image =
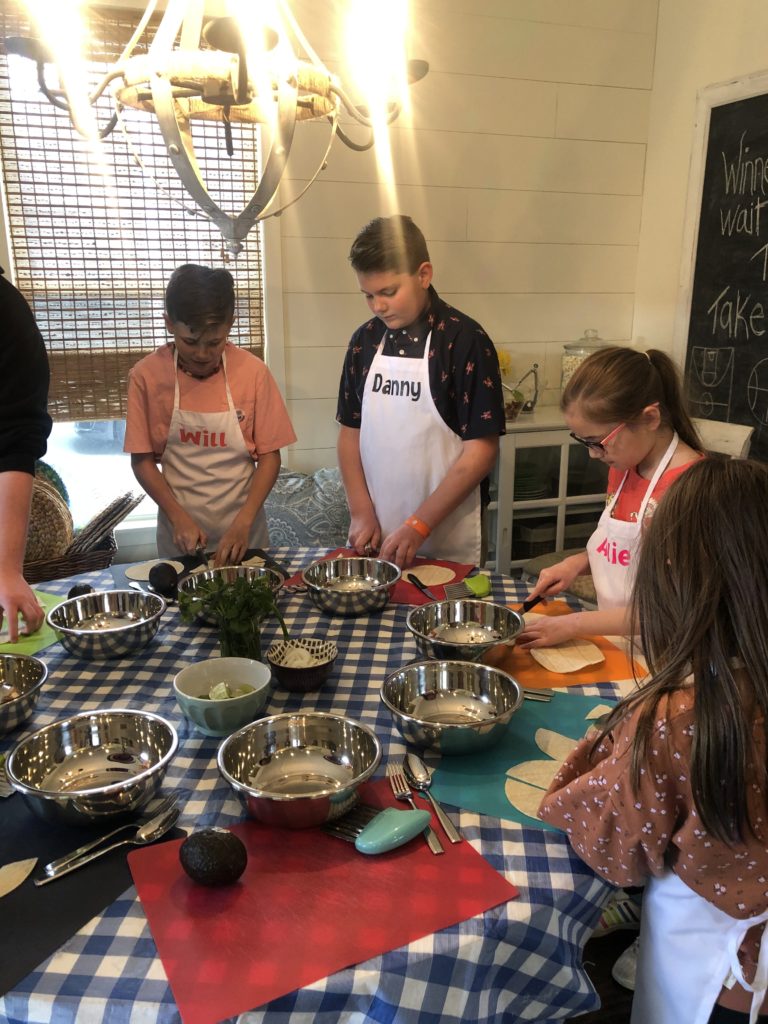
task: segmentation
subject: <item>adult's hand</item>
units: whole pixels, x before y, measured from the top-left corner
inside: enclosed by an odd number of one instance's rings
[[[19,636],[18,619],[20,614],[25,624],[22,635],[34,633],[43,624],[45,612],[29,585],[17,571],[0,569],[0,626],[6,620],[10,642],[17,642]]]

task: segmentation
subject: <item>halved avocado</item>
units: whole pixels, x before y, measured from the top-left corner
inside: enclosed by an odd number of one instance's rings
[[[243,873],[247,863],[247,850],[242,841],[233,833],[227,829],[218,827],[209,827],[193,833],[185,839],[180,848],[179,854],[181,865],[190,878],[202,885],[211,886],[218,886],[231,884],[238,880]]]

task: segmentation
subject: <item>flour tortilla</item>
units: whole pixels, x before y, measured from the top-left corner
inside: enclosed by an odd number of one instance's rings
[[[561,766],[560,762],[553,760],[537,760],[522,762],[511,767],[506,772],[508,778],[534,786],[546,791],[555,775]]]
[[[590,641],[579,639],[573,639],[552,647],[538,648],[533,649],[529,652],[538,663],[548,671],[558,674],[567,674],[605,661],[605,657],[598,647]]]
[[[569,737],[549,729],[539,728],[535,734],[535,741],[540,750],[554,759],[558,767],[572,752],[577,742]]]
[[[181,562],[167,559],[154,559],[130,566],[125,569],[125,577],[131,580],[142,582],[148,582],[150,571],[153,567],[161,562],[165,562],[170,565],[179,573],[184,572],[184,566]]]
[[[455,579],[455,572],[448,567],[431,564],[424,564],[412,567],[409,571],[419,579],[423,585],[427,586],[442,585],[450,582]]]
[[[542,789],[508,778],[505,783],[505,795],[509,803],[519,811],[531,818],[535,819],[544,794]]]

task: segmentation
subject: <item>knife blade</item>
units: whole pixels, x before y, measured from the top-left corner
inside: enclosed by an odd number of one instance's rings
[[[414,573],[406,573],[406,579],[427,597],[432,601],[437,601],[439,600],[421,581]]]

